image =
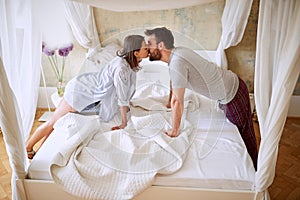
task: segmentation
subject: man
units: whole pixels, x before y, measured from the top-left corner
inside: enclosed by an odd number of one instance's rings
[[[231,122],[237,126],[247,148],[248,152],[252,158],[255,170],[257,166],[257,146],[253,124],[250,104],[249,93],[246,84],[236,74],[229,70],[223,69],[203,58],[190,49],[182,47],[174,47],[174,38],[171,31],[164,27],[158,27],[160,28],[150,29],[145,31],[145,34],[149,37],[148,42],[150,55],[149,57],[150,61],[159,60],[168,63],[170,70],[171,89],[172,94],[171,103],[173,128],[164,132],[171,137],[175,137],[179,135],[181,119],[183,113],[185,88],[190,89],[213,100],[218,101],[220,109],[224,110],[226,116]]]

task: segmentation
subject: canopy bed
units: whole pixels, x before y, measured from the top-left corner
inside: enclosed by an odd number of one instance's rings
[[[187,113],[185,134],[171,142],[176,146],[177,142],[186,146],[179,146],[179,152],[166,148],[160,156],[176,158],[172,165],[152,169],[143,180],[136,174],[132,175],[137,183],[137,189],[128,188],[130,196],[117,196],[117,198],[154,199],[181,198],[196,199],[202,198],[207,199],[269,199],[268,188],[274,179],[277,156],[278,145],[287,114],[289,102],[300,71],[300,2],[295,0],[289,2],[260,0],[255,69],[255,89],[254,93],[261,137],[257,171],[255,172],[249,163],[249,157],[242,151],[235,151],[244,148],[235,127],[227,121],[222,114],[215,111],[210,101],[200,96],[194,94],[187,96],[187,111],[196,111],[206,118],[198,118],[195,123]],[[98,123],[94,116],[67,115],[56,124],[56,129],[30,165],[27,159],[24,144],[32,125],[37,102],[41,60],[40,45],[42,40],[37,19],[37,1],[21,1],[16,4],[2,0],[0,4],[0,42],[1,46],[0,79],[0,92],[1,96],[0,107],[0,122],[12,170],[12,196],[13,200],[26,199],[62,199],[98,198],[111,199],[115,197],[102,193],[98,196],[90,191],[86,193],[83,186],[81,194],[87,194],[82,196],[78,195],[78,188],[71,184],[74,170],[70,170],[65,159],[68,157],[79,163],[87,156],[80,157],[80,161],[76,160],[76,151],[68,151],[77,144],[85,140],[83,149],[88,148],[87,154],[98,161],[107,158],[91,155],[93,140],[101,139],[116,141],[115,135],[107,130],[107,125],[101,124],[101,130],[108,134],[97,134],[88,124],[92,122]],[[74,37],[83,46],[89,49],[88,55],[92,55],[99,42],[93,18],[92,6],[125,12],[135,10],[157,10],[167,8],[176,8],[210,2],[210,0],[168,1],[136,1],[132,4],[122,0],[108,1],[78,0],[78,2],[65,0],[65,8]],[[245,2],[232,0],[226,2],[222,18],[222,35],[217,49],[213,54],[212,61],[226,68],[226,58],[224,50],[239,43],[242,39],[252,2]],[[139,80],[150,83],[138,88],[132,121],[132,130],[139,130],[136,121],[144,120],[148,122],[158,118],[164,124],[159,128],[157,123],[151,124],[160,131],[168,122],[169,111],[155,108],[146,108],[148,114],[144,114],[148,99],[141,98],[145,93],[151,97],[164,96],[166,87],[165,76],[162,81],[158,75],[166,72],[147,70],[147,62]],[[69,144],[71,148],[59,148],[59,152],[54,154],[53,145],[57,145],[57,137]],[[153,139],[156,146],[165,147],[165,143],[169,144],[168,138]],[[193,177],[189,170],[195,170],[194,165],[198,166],[198,173]],[[199,160],[199,156],[205,160],[205,165],[192,163]],[[43,159],[51,151],[53,162]],[[113,177],[125,181],[123,174]],[[224,169],[217,170],[221,162],[225,165]],[[193,152],[200,152],[193,161]],[[107,170],[104,166],[97,169],[103,172]],[[79,128],[77,122],[87,122]],[[66,192],[75,191],[76,197]],[[142,118],[141,114],[151,118],[151,120]],[[123,148],[122,143],[116,143],[119,148]],[[80,23],[83,16],[87,23]],[[122,169],[129,170],[128,166],[124,165]],[[225,151],[227,160],[222,159]],[[114,161],[109,160],[110,164],[114,167]],[[196,127],[192,132],[189,126]],[[71,173],[64,177],[66,171]],[[156,97],[151,99],[160,102]],[[212,145],[213,148],[203,148]],[[133,183],[131,178],[127,183]],[[44,170],[50,167],[51,171]]]
[[[168,98],[169,84],[167,66],[161,62],[152,62],[145,60],[140,64],[144,67],[137,75],[138,88],[131,102],[131,118],[127,128],[120,133],[115,131],[110,132],[110,127],[120,121],[120,116],[116,116],[110,123],[100,123],[96,115],[86,116],[75,114],[68,115],[56,123],[54,131],[31,162],[28,171],[29,179],[24,180],[25,188],[32,188],[31,184],[39,182],[39,190],[28,193],[28,199],[40,199],[39,195],[47,192],[48,187],[42,188],[41,185],[53,181],[74,195],[88,199],[130,199],[134,197],[138,199],[154,199],[153,194],[160,196],[156,189],[162,189],[194,190],[195,199],[199,194],[198,189],[224,189],[231,199],[235,196],[239,198],[251,195],[248,191],[253,189],[253,184],[255,171],[251,160],[236,127],[227,121],[223,113],[215,111],[214,102],[204,97],[188,91],[185,98],[186,104],[186,121],[180,138],[172,139],[161,134],[163,129],[168,127],[171,117],[171,111],[165,107]],[[80,167],[88,163],[91,167],[94,178],[84,177],[90,173],[87,169]],[[185,195],[184,191],[175,198],[181,199]],[[140,193],[146,189],[149,194]],[[96,183],[92,181],[88,183],[88,179],[93,179]],[[63,177],[73,178],[68,181]],[[152,147],[148,151],[143,148]],[[99,155],[107,155],[105,159]],[[177,160],[174,165],[173,156]],[[79,181],[81,176],[85,181]],[[143,158],[137,158],[140,154]],[[221,195],[216,191],[214,194]],[[156,151],[163,151],[161,154]],[[98,191],[96,195],[93,191]]]

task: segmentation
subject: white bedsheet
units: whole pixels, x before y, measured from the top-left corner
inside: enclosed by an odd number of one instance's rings
[[[76,120],[75,124],[81,124],[81,127],[73,129],[65,143],[53,160],[50,170],[53,180],[67,191],[76,196],[79,196],[85,199],[130,199],[151,185],[157,173],[164,174],[170,174],[180,169],[185,158],[185,154],[190,145],[190,140],[191,126],[185,126],[180,136],[175,138],[171,138],[163,134],[163,130],[168,126],[162,114],[157,113],[147,115],[131,117],[131,122],[124,130],[110,131],[101,130],[101,123],[96,119],[90,121],[82,120],[82,116],[76,115],[70,116]]]
[[[129,133],[123,134],[116,132],[108,132],[104,134],[96,134],[100,131],[103,132],[107,131],[114,125],[119,123],[120,117],[118,116],[109,123],[104,123],[93,126],[88,126],[89,122],[93,125],[99,123],[96,116],[84,116],[73,114],[69,114],[56,123],[55,129],[33,160],[29,168],[29,177],[33,179],[52,179],[49,172],[53,157],[56,163],[65,164],[66,158],[61,156],[69,156],[73,155],[74,161],[79,160],[80,167],[87,171],[90,166],[87,162],[86,157],[81,155],[95,155],[89,152],[93,152],[100,157],[92,157],[98,161],[102,161],[101,173],[105,169],[111,170],[113,165],[118,167],[116,171],[129,173],[140,172],[138,177],[135,173],[135,185],[124,189],[120,183],[116,191],[120,191],[119,195],[128,195],[119,197],[129,198],[130,196],[140,192],[144,189],[151,185],[193,187],[236,189],[249,190],[253,189],[253,185],[255,172],[250,158],[236,127],[225,119],[224,113],[214,111],[214,103],[200,96],[196,97],[187,91],[186,100],[186,109],[189,112],[185,113],[186,125],[185,130],[188,130],[189,124],[194,128],[191,133],[187,131],[180,137],[175,140],[180,141],[185,141],[177,153],[173,151],[163,151],[168,155],[174,155],[169,158],[179,158],[178,162],[165,168],[167,162],[163,163],[164,159],[156,159],[161,162],[159,166],[154,162],[148,166],[141,162],[141,165],[135,165],[136,159],[132,164],[128,159],[124,162],[120,162],[122,157],[112,156],[112,160],[105,156],[109,154],[99,152],[95,147],[101,145],[103,152],[106,147],[108,152],[121,153],[117,151],[112,151],[112,145],[105,146],[104,144],[118,144],[114,150],[126,147],[126,151],[132,150],[137,146],[143,146],[138,153],[144,152],[146,156],[142,161],[149,159],[149,155],[153,156],[159,146],[163,146],[162,141],[169,142],[167,137],[159,132],[151,137],[154,145],[152,150],[149,144],[141,143],[138,138],[126,137],[134,130],[138,130],[148,125],[141,124],[141,120],[144,122],[149,122],[148,126],[157,128],[161,131],[162,127],[166,128],[170,122],[171,111],[162,109],[161,112],[157,105],[155,111],[147,111],[137,107],[131,107],[132,122],[139,122],[128,125]],[[119,180],[112,178],[121,177],[124,182],[126,176],[119,175],[113,176],[109,172],[107,177],[100,178],[98,174],[89,173],[90,178],[96,175],[99,181],[107,184],[105,189],[109,190],[116,186],[110,185],[110,182],[118,183]],[[70,171],[68,166],[67,174],[64,170],[53,173],[67,180],[74,180],[70,178],[74,171]],[[153,94],[163,94],[158,87],[153,89],[140,90],[136,93],[136,97],[148,90]],[[77,149],[78,143],[92,144],[86,148],[86,144],[83,149]],[[163,96],[163,99],[158,100],[157,104],[164,104],[168,96]],[[102,197],[109,198],[111,194],[104,194],[102,190]],[[191,144],[189,151],[185,154],[182,152]],[[137,100],[136,104],[146,105],[145,102]],[[142,119],[146,113],[146,118],[155,120],[157,121],[145,120]],[[73,148],[69,148],[66,142],[73,144]],[[64,152],[64,154],[57,156],[57,151]],[[141,133],[153,134],[153,132],[142,131]],[[80,193],[85,193],[77,188],[75,192]],[[129,143],[130,148],[125,146],[123,142]],[[75,148],[78,154],[70,150]],[[147,170],[149,173],[141,179]],[[106,139],[110,142],[101,143]],[[153,139],[159,135],[159,140]],[[68,136],[73,135],[72,141]],[[73,134],[74,132],[80,130],[79,133]],[[93,143],[88,143],[93,138]],[[94,168],[91,172],[96,172]],[[77,162],[72,166],[76,166]],[[105,168],[105,164],[109,164]],[[85,174],[82,176],[89,176]]]

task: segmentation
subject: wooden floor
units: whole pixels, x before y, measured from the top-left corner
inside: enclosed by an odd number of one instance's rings
[[[279,149],[279,155],[276,168],[276,173],[274,181],[269,190],[270,195],[272,200],[300,200],[300,118],[288,118],[286,122],[282,137],[280,142]],[[2,133],[0,135],[0,200],[11,200],[11,189],[10,187],[11,171],[3,140]],[[42,123],[37,121],[44,111],[45,110],[37,110],[36,115],[36,119],[33,128],[33,130]],[[259,142],[259,134],[258,123],[254,122],[256,134]]]

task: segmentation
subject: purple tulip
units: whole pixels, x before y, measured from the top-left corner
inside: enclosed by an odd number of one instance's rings
[[[54,50],[49,50],[46,48],[44,48],[43,51],[44,54],[48,56],[53,56],[55,52]]]
[[[49,56],[53,56],[55,52],[55,50],[51,50],[47,48],[46,44],[43,42],[42,45],[42,51],[45,55]]]
[[[73,44],[70,45],[70,46],[62,48],[60,48],[58,52],[60,56],[64,56],[64,57],[68,56],[69,52],[72,51],[73,47]]]

